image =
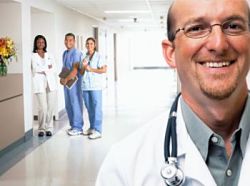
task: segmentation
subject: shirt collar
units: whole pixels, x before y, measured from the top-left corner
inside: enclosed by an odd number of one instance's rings
[[[200,152],[204,160],[208,159],[207,158],[209,146],[209,141],[212,136],[216,135],[201,119],[197,116],[185,102],[181,96],[180,98],[180,103],[183,117],[188,133]],[[243,158],[246,150],[246,146],[249,135],[250,129],[250,104],[249,95],[246,102],[246,103],[240,122],[238,129],[234,132],[232,136],[233,136],[231,140],[240,139],[240,146]],[[239,134],[239,139],[238,137],[236,138]]]
[[[194,143],[200,152],[203,159],[206,160],[208,154],[209,140],[210,138],[213,134],[212,130],[205,125],[200,119],[191,109],[184,101],[181,96],[180,100],[181,108],[183,116],[184,121],[187,129],[187,131],[191,138]]]
[[[250,104],[249,95],[248,95],[245,107],[240,121],[239,128],[240,130],[241,128],[240,148],[241,146],[242,153],[244,157],[246,151],[246,147],[250,131]]]

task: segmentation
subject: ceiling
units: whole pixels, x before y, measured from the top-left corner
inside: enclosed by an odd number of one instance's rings
[[[110,26],[123,29],[156,30],[164,30],[166,27],[166,16],[168,8],[172,1],[173,0],[56,0],[60,3],[65,6],[97,20],[105,23]]]

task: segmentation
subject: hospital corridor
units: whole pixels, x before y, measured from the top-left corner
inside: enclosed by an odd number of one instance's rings
[[[160,115],[166,114],[166,123],[168,118],[168,108],[176,95],[179,87],[176,70],[170,68],[164,60],[162,52],[162,42],[166,37],[166,20],[167,10],[172,1],[166,0],[133,0],[129,1],[113,0],[0,0],[0,15],[1,19],[0,38],[0,186],[95,186],[97,175],[104,160],[113,145],[124,139]],[[87,74],[95,81],[99,78],[102,94],[102,134],[91,138],[82,134],[91,127],[87,108],[82,89]],[[70,80],[76,79],[72,86],[61,80],[67,79],[64,73],[66,61],[72,57],[65,58],[69,51],[78,51],[80,58],[71,62],[79,64],[79,69],[84,69],[83,75],[70,76]],[[75,134],[67,113],[68,104],[72,104],[76,108],[76,103],[72,98],[82,100],[79,104],[84,106],[81,114],[80,106],[77,111],[82,117],[84,123],[82,128]],[[102,71],[100,76],[90,72],[93,59],[98,61],[97,52],[102,61],[97,62],[96,72]],[[73,92],[74,86],[81,89],[81,93],[77,97],[66,95],[65,91]],[[94,54],[91,48],[89,44],[94,44]],[[44,112],[47,108],[48,113],[45,120]],[[68,70],[75,67],[68,65]],[[83,60],[89,60],[85,65]],[[71,101],[64,101],[70,97]],[[67,40],[67,36],[73,40]],[[87,42],[89,37],[91,42]],[[131,153],[127,151],[123,153]]]
[[[104,103],[103,108],[104,113],[103,134],[102,138],[94,140],[89,140],[85,135],[71,137],[66,134],[66,130],[69,126],[66,114],[64,115],[55,122],[57,132],[51,137],[38,138],[35,134],[29,141],[13,150],[15,152],[10,152],[0,157],[0,172],[1,170],[0,183],[1,186],[78,186],[94,186],[96,177],[101,164],[111,145],[121,140],[152,120],[162,114],[166,112],[166,123],[168,115],[167,109],[176,95],[176,72],[171,69],[158,69],[154,70],[135,70],[130,72],[127,79],[105,89],[103,96]],[[87,121],[88,115],[84,109],[84,120]],[[85,122],[84,127],[88,129],[89,123]],[[34,134],[38,125],[34,124]]]

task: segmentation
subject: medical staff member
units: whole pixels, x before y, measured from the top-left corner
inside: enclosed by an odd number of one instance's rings
[[[96,40],[93,37],[87,38],[86,43],[87,52],[84,58],[82,65],[82,71],[83,75],[82,84],[82,89],[84,102],[88,112],[90,127],[89,129],[83,132],[84,135],[88,135],[88,139],[96,139],[101,137],[102,135],[103,112],[102,109],[102,90],[104,87],[104,78],[103,74],[107,72],[107,66],[104,61],[101,55],[96,50]]]
[[[64,51],[63,56],[63,64],[62,71],[65,67],[66,68],[72,71],[66,78],[62,78],[61,77],[60,82],[62,85],[66,85],[68,81],[76,76],[78,77],[78,79],[76,83],[70,89],[65,86],[64,87],[65,105],[70,124],[70,128],[67,131],[68,135],[72,136],[76,136],[82,134],[83,130],[83,107],[81,89],[81,84],[82,78],[81,74],[77,71],[73,71],[74,67],[79,65],[79,62],[81,62],[83,58],[82,57],[82,52],[75,48],[75,35],[71,33],[67,33],[65,36],[65,45],[67,49],[67,50]]]
[[[36,97],[38,105],[38,136],[41,137],[45,135],[48,136],[52,136],[53,132],[53,117],[55,108],[56,94],[57,87],[56,76],[56,68],[55,61],[53,55],[47,52],[47,43],[46,38],[42,35],[37,35],[34,40],[33,51],[31,59],[32,65],[32,71],[33,77],[32,75],[33,85],[33,92]]]
[[[250,142],[249,138],[250,124],[250,103],[246,78],[249,68],[250,59],[249,6],[247,0],[175,0],[169,9],[167,21],[168,40],[164,40],[162,44],[165,58],[170,67],[176,68],[181,82],[181,97],[177,100],[176,111],[169,116],[177,120],[170,125],[176,126],[177,142],[176,146],[177,152],[177,161],[176,166],[182,170],[185,178],[181,185],[190,186],[244,186],[249,183],[250,155]],[[96,182],[96,186],[106,186],[110,185],[121,186],[166,186],[166,175],[170,177],[177,172],[170,170],[163,176],[162,169],[166,163],[164,148],[165,150],[168,143],[164,144],[168,118],[168,112],[150,124],[136,132],[129,137],[113,147],[107,156],[101,168]],[[173,178],[173,185],[177,185]]]

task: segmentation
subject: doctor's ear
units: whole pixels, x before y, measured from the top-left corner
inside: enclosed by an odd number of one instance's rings
[[[163,56],[168,65],[173,68],[176,68],[175,57],[175,48],[173,43],[167,40],[163,40],[162,42]]]

